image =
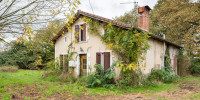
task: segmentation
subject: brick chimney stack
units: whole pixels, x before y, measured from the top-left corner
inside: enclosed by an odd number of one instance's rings
[[[144,7],[139,7],[138,10],[138,16],[139,14],[138,19],[138,27],[144,30],[149,31],[149,15],[151,8],[148,6],[142,6]]]

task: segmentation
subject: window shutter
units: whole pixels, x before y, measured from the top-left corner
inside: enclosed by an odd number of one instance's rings
[[[107,70],[110,66],[110,52],[104,52],[104,70]]]
[[[96,64],[101,64],[101,53],[96,53]]]
[[[86,24],[83,24],[83,41],[86,41]]]
[[[68,64],[67,59],[67,55],[64,55],[64,61],[63,59],[64,63],[63,68],[66,68],[64,70],[68,72],[68,67],[67,69]]]
[[[60,55],[60,65],[62,69],[63,66],[63,55]]]
[[[79,25],[75,25],[75,38],[77,41],[78,43],[79,41],[79,33],[80,35],[79,30]]]
[[[177,72],[177,58],[178,57],[174,56],[174,66],[173,64],[175,72]]]

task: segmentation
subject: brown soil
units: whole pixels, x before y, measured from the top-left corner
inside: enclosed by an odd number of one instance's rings
[[[200,98],[194,98],[193,95],[196,94],[200,94],[200,83],[184,82],[183,83],[183,84],[176,87],[174,88],[178,91],[166,91],[158,92],[154,93],[156,92],[151,92],[149,91],[145,93],[134,93],[118,96],[107,96],[100,98],[97,99],[100,100],[155,100],[159,99],[180,100],[200,100]]]
[[[200,98],[194,98],[193,95],[198,93],[199,95],[200,91],[200,84],[198,83],[186,82],[182,82],[182,85],[176,86],[174,89],[178,91],[171,91],[153,92],[149,91],[145,93],[134,93],[122,95],[105,96],[101,95],[89,96],[88,97],[86,89],[82,94],[78,95],[80,96],[74,97],[68,96],[68,95],[73,93],[69,91],[65,91],[59,92],[57,91],[54,93],[49,97],[44,95],[43,91],[40,90],[38,86],[45,86],[43,83],[43,85],[39,83],[40,84],[26,85],[18,85],[10,87],[5,91],[11,93],[10,98],[13,100],[22,100],[28,97],[29,98],[32,100],[44,99],[51,100],[156,100],[160,98],[162,99],[179,100],[189,100],[193,99],[200,100]],[[49,87],[43,87],[44,89]],[[11,92],[14,91],[16,92]],[[0,97],[1,99],[1,95]]]

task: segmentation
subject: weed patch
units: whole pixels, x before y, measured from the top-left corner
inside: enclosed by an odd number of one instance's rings
[[[1,67],[0,68],[0,72],[14,72],[18,71],[18,67],[14,66],[3,66]]]
[[[196,98],[200,98],[200,93],[196,94],[194,94],[193,97]]]

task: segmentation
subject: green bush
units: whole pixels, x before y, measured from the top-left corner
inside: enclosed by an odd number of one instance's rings
[[[171,83],[177,81],[179,78],[179,76],[173,73],[171,69],[171,68],[166,67],[165,69],[161,69],[157,70],[156,69],[152,69],[150,74],[148,78],[148,80],[153,82],[154,81],[160,82],[158,81],[160,81],[164,83]]]
[[[121,77],[119,81],[119,86],[123,87],[128,86],[130,85],[132,80],[131,75],[132,74],[128,71],[123,72],[122,70],[121,75]]]
[[[190,70],[191,74],[194,74],[192,75],[196,74],[200,74],[200,59],[192,59],[191,64]]]
[[[86,87],[104,87],[108,88],[108,87],[112,86],[113,83],[114,85],[114,78],[116,75],[114,70],[114,66],[117,64],[114,64],[109,68],[106,70],[104,70],[100,64],[96,64],[94,67],[96,68],[96,71],[92,73],[87,77],[86,78]]]
[[[45,67],[46,70],[51,72],[51,71],[55,73],[60,73],[61,71],[61,66],[59,64],[58,60],[52,60],[48,62],[46,68]]]
[[[119,82],[119,86],[123,88],[126,88],[126,86],[142,87],[145,86],[154,86],[157,84],[153,81],[149,81],[147,77],[147,75],[143,74],[141,70],[137,69],[139,70],[131,71],[120,72],[122,73],[121,78]]]

